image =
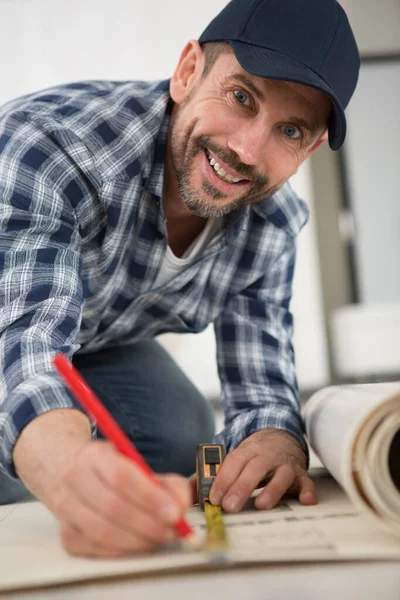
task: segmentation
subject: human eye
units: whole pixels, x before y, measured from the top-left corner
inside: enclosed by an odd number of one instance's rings
[[[302,132],[299,128],[293,125],[283,125],[282,130],[286,137],[290,139],[300,139],[303,137]]]
[[[234,88],[233,93],[235,97],[239,103],[245,106],[251,106],[251,100],[248,94],[243,91],[244,90],[239,89],[235,89]]]

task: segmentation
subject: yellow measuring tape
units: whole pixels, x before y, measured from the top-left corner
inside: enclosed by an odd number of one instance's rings
[[[226,453],[223,445],[219,444],[200,444],[197,446],[196,461],[196,481],[199,505],[203,509],[205,514],[207,535],[205,549],[209,556],[212,562],[220,562],[228,560],[228,553],[229,545],[224,523],[222,517],[222,507],[213,505],[209,501],[210,490],[220,468]]]
[[[219,561],[227,559],[227,551],[229,548],[229,543],[224,523],[222,517],[222,510],[220,506],[215,506],[206,501],[204,503],[204,509],[206,521],[207,538],[206,543],[206,551],[211,555],[213,560]]]

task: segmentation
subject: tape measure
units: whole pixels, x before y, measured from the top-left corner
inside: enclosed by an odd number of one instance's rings
[[[204,510],[206,521],[207,536],[206,549],[211,555],[213,560],[221,561],[227,559],[227,552],[229,545],[227,536],[222,516],[222,508],[211,504],[209,500],[210,489],[217,474],[226,455],[225,447],[220,444],[201,444],[197,446],[196,461],[196,478],[198,499],[200,508]]]

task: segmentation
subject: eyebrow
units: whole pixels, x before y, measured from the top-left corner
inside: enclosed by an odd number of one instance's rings
[[[246,75],[238,73],[238,74],[233,75],[232,78],[242,83],[248,87],[259,100],[263,100],[265,99],[265,95]]]
[[[245,85],[260,101],[265,100],[265,96],[264,92],[253,83],[247,76],[243,74],[238,73],[234,75],[231,78],[238,81]],[[316,136],[320,130],[320,126],[316,123],[307,121],[299,117],[292,117],[287,120],[293,123],[304,128],[309,131],[312,136]]]

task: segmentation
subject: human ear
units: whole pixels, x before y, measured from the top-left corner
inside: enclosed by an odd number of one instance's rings
[[[328,130],[326,130],[323,134],[313,145],[308,152],[308,155],[312,154],[314,152],[327,140],[328,140]]]
[[[182,104],[188,98],[195,86],[203,70],[204,62],[204,56],[203,51],[197,40],[190,40],[182,50],[176,69],[170,81],[170,94],[173,101],[177,104]]]

